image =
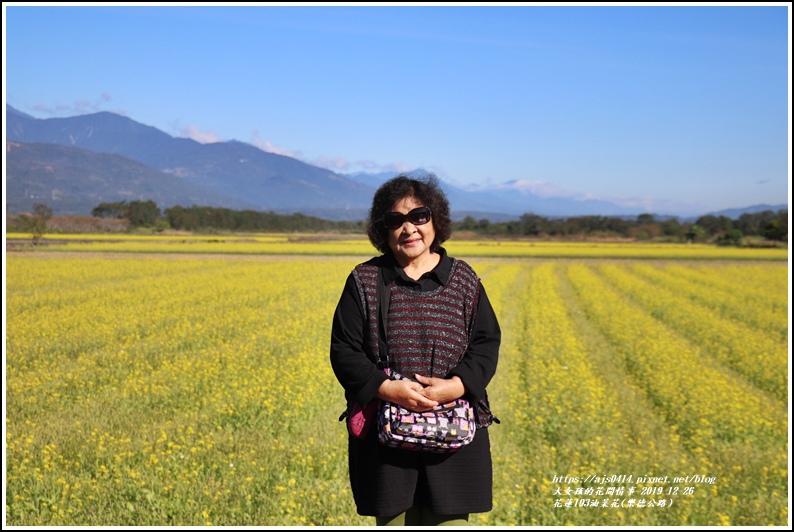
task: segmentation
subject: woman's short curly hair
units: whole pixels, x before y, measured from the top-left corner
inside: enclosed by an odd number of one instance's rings
[[[431,246],[431,251],[438,252],[442,244],[451,236],[452,224],[450,213],[449,203],[435,175],[431,174],[424,178],[413,178],[405,174],[401,174],[383,184],[375,193],[367,220],[367,233],[372,244],[383,254],[392,253],[388,243],[388,231],[383,221],[384,215],[390,211],[395,203],[407,197],[412,197],[422,205],[430,208],[432,216],[431,220],[436,233],[434,241]]]

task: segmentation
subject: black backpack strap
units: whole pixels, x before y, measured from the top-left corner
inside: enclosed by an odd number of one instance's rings
[[[378,365],[379,369],[389,367],[388,350],[386,341],[387,337],[387,321],[390,299],[390,290],[384,283],[382,271],[382,266],[378,265],[377,285],[378,305],[378,346],[379,356]]]

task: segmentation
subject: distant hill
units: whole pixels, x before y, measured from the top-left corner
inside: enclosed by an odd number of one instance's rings
[[[246,143],[235,141],[204,144],[185,138],[175,138],[157,129],[116,114],[105,112],[66,118],[35,119],[7,105],[7,140],[29,143],[46,143],[79,148],[96,152],[122,155],[220,195],[243,202],[258,210],[273,210],[277,212],[301,212],[331,219],[361,219],[369,207],[375,189],[395,173],[341,175],[292,158],[266,152]],[[527,211],[550,217],[585,214],[634,214],[629,210],[606,202],[580,201],[564,198],[541,198],[523,190],[500,189],[468,191],[446,183],[441,183],[451,202],[454,218],[461,219],[464,213],[480,218],[493,218],[498,215],[501,219],[516,218]],[[12,199],[8,205],[17,205]]]
[[[385,172],[377,173],[355,172],[357,173],[346,174],[342,174],[347,178],[374,188],[377,188],[388,180],[399,174],[399,172]]]
[[[529,212],[548,217],[562,217],[586,215],[625,216],[635,217],[639,212],[635,209],[626,208],[608,202],[592,200],[582,200],[560,197],[543,197],[536,195],[524,188],[517,187],[510,183],[488,187],[478,187],[474,189],[464,189],[442,181],[441,185],[453,209],[453,218],[459,220],[466,216],[500,222],[518,218],[522,214]],[[397,172],[371,174],[360,172],[345,176],[351,179],[376,187],[397,174]],[[424,169],[417,169],[408,173],[420,176],[427,173]]]
[[[8,213],[31,212],[33,203],[43,203],[52,208],[56,215],[88,215],[99,203],[126,200],[154,200],[162,209],[177,204],[188,206],[213,204],[234,209],[251,209],[250,204],[187,182],[181,178],[161,172],[141,163],[116,154],[97,153],[77,148],[51,144],[6,142],[6,200]]]
[[[106,112],[67,118],[33,119],[7,106],[7,140],[28,143],[49,143],[102,153],[122,155],[224,197],[232,198],[263,211],[294,212],[312,209],[323,209],[337,213],[369,207],[374,188],[347,179],[328,170],[313,166],[292,158],[265,152],[249,144],[235,141],[210,144],[201,144],[189,139],[171,137],[165,133],[122,116]]]
[[[22,112],[12,107],[7,105],[6,107],[6,111],[7,115],[11,116],[15,116],[14,115],[29,119],[35,119],[32,116]]]
[[[397,172],[340,174],[288,157],[266,152],[249,144],[237,141],[202,144],[190,139],[173,137],[155,128],[113,113],[103,112],[66,118],[37,119],[6,105],[6,140],[19,144],[17,151],[9,150],[7,209],[9,213],[30,210],[32,197],[49,198],[50,207],[87,215],[99,196],[104,201],[117,201],[130,198],[153,199],[162,207],[174,204],[238,208],[285,213],[299,212],[332,220],[359,220],[365,217],[376,188]],[[468,215],[478,220],[505,221],[530,212],[544,217],[599,216],[636,217],[641,211],[608,202],[535,193],[530,182],[514,181],[496,185],[461,188],[446,182],[440,183],[450,201],[453,218],[459,220]],[[43,145],[55,145],[83,151],[79,152],[55,151]],[[730,209],[725,216],[738,217],[745,209]],[[90,153],[121,156],[117,159],[92,157]],[[658,219],[670,217],[662,213],[654,213]]]
[[[761,205],[757,205],[744,208],[733,208],[707,213],[708,215],[717,216],[725,216],[732,219],[738,219],[743,213],[752,214],[767,211],[776,212],[780,210],[787,210],[789,206],[785,204],[773,205],[767,205],[763,204]]]

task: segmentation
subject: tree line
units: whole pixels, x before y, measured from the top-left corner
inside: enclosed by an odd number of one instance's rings
[[[170,228],[175,230],[200,231],[283,232],[358,231],[364,228],[363,222],[333,221],[297,213],[288,215],[250,210],[236,210],[224,208],[201,206],[182,207],[178,205],[165,209],[162,213],[156,203],[150,200],[145,202],[139,201],[105,202],[92,209],[92,216],[127,218],[134,227]]]
[[[640,240],[663,239],[695,242],[714,241],[721,244],[739,244],[744,236],[762,237],[769,240],[786,241],[788,236],[788,210],[766,211],[755,213],[744,213],[735,220],[723,215],[703,215],[694,222],[682,222],[675,218],[657,220],[652,214],[641,214],[633,219],[614,216],[581,216],[562,218],[549,218],[527,212],[515,221],[493,223],[486,219],[476,220],[470,216],[453,224],[453,229],[491,236],[536,236],[561,237],[584,236],[632,238]],[[171,229],[188,230],[266,231],[302,231],[311,232],[324,231],[365,232],[365,222],[333,221],[297,213],[288,215],[257,211],[195,206],[190,207],[174,206],[165,210],[163,218]],[[131,215],[142,210],[147,211],[149,226],[155,219],[156,205],[150,201],[146,205],[134,206],[135,202],[125,205]],[[131,216],[131,224],[138,225]],[[123,213],[123,208],[114,211]]]
[[[588,237],[599,238],[626,238],[640,240],[660,240],[686,242],[712,242],[728,245],[740,245],[745,236],[783,242],[788,240],[788,210],[770,210],[754,213],[745,213],[734,219],[721,215],[704,215],[691,222],[682,222],[675,218],[657,219],[651,214],[641,214],[634,218],[611,216],[579,216],[563,218],[550,218],[527,212],[517,220],[502,222],[491,222],[487,219],[476,220],[472,215],[453,223],[453,231],[463,231],[484,236],[520,236],[562,238]],[[270,232],[366,232],[364,221],[334,221],[298,213],[288,215],[268,212],[199,206],[173,206],[162,211],[153,200],[141,201],[102,202],[92,210],[92,216],[99,218],[127,219],[132,228],[146,227],[159,231],[168,229],[192,231]],[[39,241],[53,210],[42,204],[35,204],[33,214],[20,214],[9,227],[33,232],[35,241]]]
[[[719,244],[738,245],[745,236],[763,237],[768,240],[788,241],[788,210],[769,210],[756,213],[745,213],[734,219],[721,215],[704,215],[691,222],[682,222],[675,218],[658,220],[651,214],[640,214],[635,219],[613,216],[580,216],[564,218],[549,218],[530,213],[525,214],[515,221],[492,223],[486,219],[477,220],[470,215],[453,225],[453,229],[493,236],[506,235],[544,237],[571,237],[578,236],[630,238],[640,240],[664,239],[671,241],[704,242],[715,242]]]

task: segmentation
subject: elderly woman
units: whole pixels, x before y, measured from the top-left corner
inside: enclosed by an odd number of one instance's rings
[[[358,514],[376,517],[377,525],[466,525],[470,514],[492,510],[492,470],[488,426],[496,420],[489,410],[486,388],[496,370],[500,340],[498,321],[478,277],[466,262],[449,257],[441,244],[451,236],[451,222],[448,202],[434,175],[422,180],[401,175],[383,184],[375,194],[367,222],[370,241],[383,254],[357,266],[348,277],[333,319],[330,356],[334,373],[345,391],[349,412],[357,404],[363,408],[379,400],[392,402],[418,413],[462,397],[475,406],[476,428],[473,441],[456,452],[441,454],[394,448],[380,444],[375,426],[363,437],[349,436],[349,475]],[[383,370],[382,350],[387,353],[389,367],[416,380],[391,380]],[[378,302],[389,302],[381,312]]]

